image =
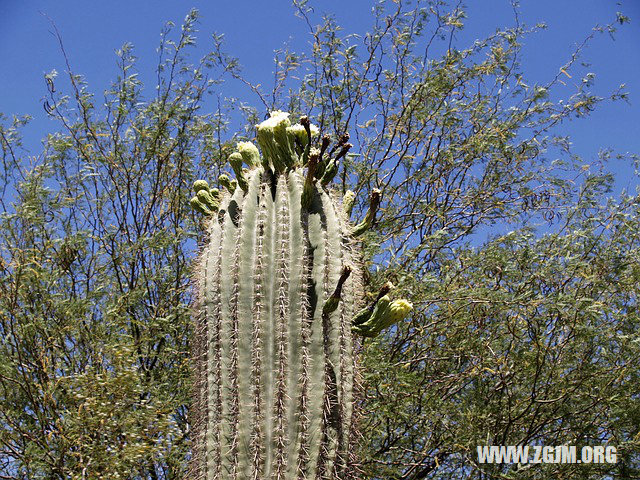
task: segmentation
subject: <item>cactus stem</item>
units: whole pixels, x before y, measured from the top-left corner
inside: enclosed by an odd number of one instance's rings
[[[370,204],[364,220],[355,227],[352,233],[355,238],[368,230],[372,226],[375,219],[375,216],[380,204],[381,198],[381,191],[378,189],[373,189],[370,198]]]
[[[322,187],[333,178],[350,147],[348,134],[340,136],[335,148],[327,134],[312,148],[311,141],[320,131],[303,116],[299,124],[291,125],[286,112],[275,111],[256,128],[259,148],[249,142],[239,142],[237,151],[229,156],[229,173],[219,178],[218,190],[199,180],[194,186],[193,207],[212,216],[209,222],[209,242],[203,253],[198,280],[200,287],[196,328],[206,337],[194,345],[195,370],[198,377],[195,390],[195,412],[204,421],[194,423],[194,453],[191,463],[194,480],[285,480],[302,479],[345,480],[353,476],[349,467],[355,463],[354,386],[357,370],[353,334],[372,336],[405,316],[412,306],[404,300],[389,302],[390,283],[382,287],[374,304],[365,310],[361,320],[351,322],[362,294],[358,244],[352,240],[351,224],[339,210],[354,199],[339,200],[337,193]],[[379,197],[364,222],[370,226],[374,221]]]

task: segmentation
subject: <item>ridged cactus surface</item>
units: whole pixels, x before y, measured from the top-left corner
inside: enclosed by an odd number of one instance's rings
[[[354,198],[347,196],[344,204],[325,186],[337,170],[337,163],[350,147],[344,138],[334,158],[322,158],[328,142],[324,137],[321,149],[310,148],[315,127],[307,123],[291,127],[286,114],[278,112],[258,127],[258,139],[263,155],[249,142],[241,142],[229,160],[238,180],[221,177],[222,192],[199,180],[193,187],[198,192],[191,205],[208,216],[208,241],[201,255],[197,278],[199,293],[197,328],[194,337],[196,396],[193,407],[193,453],[190,480],[355,479],[352,468],[354,439],[354,384],[356,372],[353,333],[369,337],[400,317],[397,310],[369,307],[357,312],[363,296],[359,256],[352,234],[370,227],[376,209],[358,226],[352,227],[345,212],[350,210]]]

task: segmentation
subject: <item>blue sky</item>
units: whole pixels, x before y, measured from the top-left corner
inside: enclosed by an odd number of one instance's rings
[[[101,93],[117,72],[114,51],[126,42],[132,43],[140,60],[138,66],[141,79],[152,85],[160,32],[165,22],[170,20],[179,25],[191,7],[198,8],[201,14],[198,51],[204,53],[210,45],[209,40],[211,32],[225,33],[227,52],[239,58],[247,78],[270,89],[272,77],[274,51],[286,42],[307,47],[310,40],[305,23],[294,15],[294,9],[288,1],[180,2],[174,0],[89,2],[76,0],[45,1],[39,0],[24,2],[0,0],[0,111],[6,115],[29,114],[33,116],[32,124],[24,130],[25,146],[35,155],[40,151],[40,139],[57,128],[57,124],[47,118],[41,104],[47,89],[42,75],[54,69],[61,73],[65,71],[64,62],[47,17],[53,20],[61,33],[74,71],[85,76],[92,92]],[[548,29],[532,37],[525,43],[523,65],[530,80],[542,82],[556,74],[576,44],[589,34],[593,25],[608,23],[618,10],[631,18],[631,23],[620,28],[614,41],[607,35],[597,35],[581,59],[591,64],[582,70],[596,72],[596,81],[592,91],[603,95],[625,82],[630,93],[630,104],[620,102],[600,107],[589,119],[574,122],[562,129],[572,136],[578,152],[588,161],[595,158],[600,148],[611,147],[620,152],[640,152],[640,123],[637,116],[640,91],[640,2],[603,0],[522,0],[521,21],[531,25],[544,20]],[[458,40],[460,47],[491,33],[498,27],[513,24],[512,8],[508,0],[469,1],[467,27]],[[372,21],[371,1],[315,1],[317,12],[332,12],[347,33],[365,33]],[[222,95],[237,96],[259,107],[258,99],[239,83],[225,84]],[[572,92],[576,78],[567,80],[567,96]],[[626,176],[621,181],[632,181]]]

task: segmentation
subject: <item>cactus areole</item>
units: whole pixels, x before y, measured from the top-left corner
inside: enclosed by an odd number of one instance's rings
[[[375,304],[359,311],[363,295],[359,256],[353,233],[363,231],[371,225],[380,194],[362,224],[352,227],[338,196],[328,188],[341,160],[351,146],[344,135],[329,153],[326,135],[319,149],[311,145],[318,130],[304,116],[298,125],[291,125],[287,113],[277,111],[257,127],[257,138],[262,155],[251,142],[240,142],[229,160],[236,178],[225,175],[219,178],[220,190],[199,179],[194,186],[197,195],[190,202],[195,209],[208,217],[208,241],[202,252],[197,273],[198,297],[194,351],[196,387],[193,409],[193,453],[189,480],[354,479],[354,384],[356,376],[354,333],[369,337],[390,322],[389,317],[381,319]]]

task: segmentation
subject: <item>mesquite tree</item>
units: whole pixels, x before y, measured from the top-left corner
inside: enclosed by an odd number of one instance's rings
[[[327,192],[336,213],[353,202],[351,218],[363,221],[362,254],[342,288],[360,277],[366,317],[390,280],[398,297],[409,297],[415,308],[408,319],[374,337],[362,336],[362,384],[355,470],[361,478],[387,479],[586,478],[638,477],[640,425],[638,315],[640,230],[637,192],[612,197],[611,153],[604,150],[595,162],[578,158],[563,127],[571,118],[585,118],[604,101],[625,98],[624,91],[598,96],[594,77],[580,63],[588,38],[546,83],[533,82],[523,69],[522,41],[544,34],[520,21],[467,45],[457,37],[465,22],[464,8],[440,0],[402,1],[376,3],[370,28],[351,36],[329,15],[318,20],[308,1],[295,1],[296,11],[308,26],[313,48],[297,52],[287,48],[276,52],[275,85],[268,93],[244,79],[237,60],[224,53],[220,36],[214,36],[214,50],[192,65],[196,14],[190,13],[179,36],[163,31],[155,89],[145,90],[130,45],[118,52],[119,75],[100,102],[69,64],[67,79],[50,72],[43,83],[46,111],[58,124],[39,152],[25,152],[19,136],[26,119],[0,117],[0,477],[16,480],[90,478],[173,479],[184,477],[207,427],[208,412],[191,428],[187,415],[192,406],[192,347],[203,353],[191,324],[195,302],[191,280],[202,275],[204,263],[193,258],[237,227],[229,216],[213,221],[231,203],[254,202],[243,192],[255,180],[244,158],[263,114],[279,109],[314,118],[320,132],[331,135],[335,145],[349,131],[354,154],[342,157]],[[479,465],[474,455],[477,444],[617,443],[620,461],[613,465]],[[238,460],[248,452],[284,452],[284,448],[251,434],[256,418],[284,419],[263,409],[264,417],[248,415],[250,449],[237,449]],[[251,98],[225,99],[228,78],[244,81]],[[222,442],[229,447],[247,436],[233,435],[235,412],[228,409]],[[201,329],[218,323],[229,332],[235,317],[225,313],[199,319]],[[313,315],[335,291],[338,269],[333,267]],[[219,187],[196,183],[196,215],[188,204],[197,178],[218,179]],[[366,320],[356,333],[376,333],[384,324]],[[378,190],[380,204],[375,221],[367,211]],[[235,251],[223,261],[232,268],[228,286],[234,285]],[[254,385],[254,361],[250,370],[237,386]],[[284,364],[262,348],[259,359]],[[210,386],[221,380],[233,392],[234,382],[214,375]],[[511,233],[497,236],[493,226],[506,224]],[[229,336],[220,338],[221,348],[233,351]],[[311,197],[324,198],[324,187],[314,186]],[[602,33],[627,20],[620,14]],[[249,393],[266,404],[267,392]],[[261,111],[244,107],[263,99]],[[238,288],[238,307],[248,304]],[[255,203],[268,209],[268,196]],[[234,465],[233,451],[223,468]]]

